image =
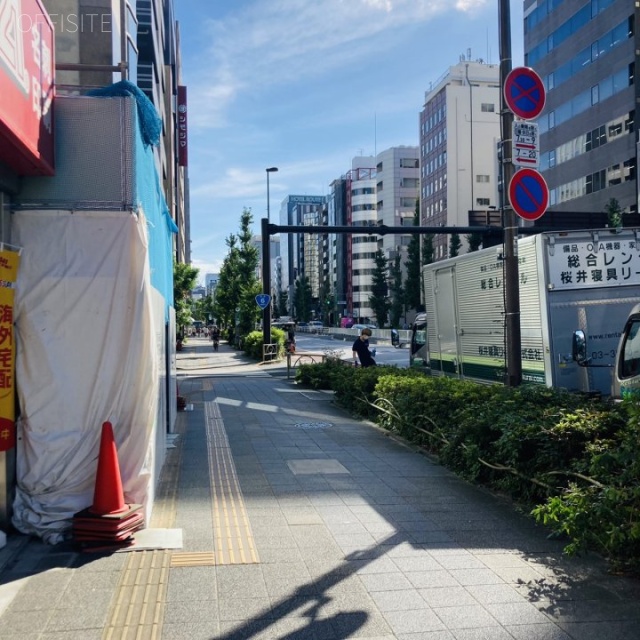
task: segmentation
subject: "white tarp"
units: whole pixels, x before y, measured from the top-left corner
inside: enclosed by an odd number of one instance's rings
[[[146,223],[142,213],[102,211],[79,212],[38,210],[17,212],[13,218],[13,241],[23,248],[16,290],[15,313],[17,343],[16,378],[19,404],[17,462],[17,483],[13,522],[18,531],[39,536],[51,544],[66,538],[74,514],[92,504],[102,423],[111,421],[117,446],[125,502],[145,504],[152,479],[153,433],[157,402],[158,360],[152,316]]]

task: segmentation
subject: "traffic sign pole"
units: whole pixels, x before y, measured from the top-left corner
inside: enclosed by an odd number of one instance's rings
[[[271,291],[270,247],[269,222],[269,218],[261,218],[261,225],[262,249],[262,277],[263,293],[270,295]],[[263,345],[271,344],[271,305],[269,302],[263,310]]]
[[[506,384],[510,387],[520,386],[522,379],[521,338],[519,288],[519,275],[517,257],[517,223],[514,212],[508,205],[506,189],[513,175],[514,169],[512,162],[512,141],[511,136],[514,114],[506,108],[504,90],[501,96],[501,133],[503,149],[501,206],[504,231],[504,255],[506,362],[507,371]],[[506,79],[511,71],[511,63],[510,0],[499,0],[498,12],[500,29],[499,34],[500,78],[502,88],[506,83]]]

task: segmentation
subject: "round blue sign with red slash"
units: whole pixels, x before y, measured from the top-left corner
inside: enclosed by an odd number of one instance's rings
[[[541,79],[533,69],[526,67],[519,67],[511,71],[505,79],[504,94],[508,108],[517,116],[524,119],[534,119],[542,112],[545,102],[545,90],[544,85]]]
[[[509,187],[509,199],[512,207],[519,216],[526,220],[532,221],[541,217],[545,212],[547,208],[549,200],[549,192],[548,187],[544,179],[540,173],[530,168],[523,168],[516,172],[510,182]]]

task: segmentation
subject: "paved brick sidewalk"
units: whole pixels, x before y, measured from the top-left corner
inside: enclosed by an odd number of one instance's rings
[[[178,447],[170,452],[150,526],[183,529],[184,549],[120,553],[101,557],[79,554],[63,545],[51,547],[15,536],[0,554],[0,639],[181,638],[231,640],[258,639],[281,640],[364,638],[371,640],[561,640],[640,639],[640,581],[610,576],[599,559],[569,560],[562,556],[561,545],[502,501],[461,481],[443,468],[369,424],[355,420],[333,405],[331,394],[298,388],[287,379],[282,365],[253,365],[225,345],[214,355],[207,341],[194,338],[178,359],[180,390],[194,410],[178,414]]]

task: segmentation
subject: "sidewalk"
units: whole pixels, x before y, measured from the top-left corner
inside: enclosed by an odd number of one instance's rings
[[[193,410],[179,413],[177,447],[169,452],[150,527],[182,529],[183,548],[96,555],[77,553],[65,544],[52,547],[12,534],[9,545],[0,552],[0,640],[74,640],[146,638],[228,640],[341,640],[349,637],[376,640],[640,640],[640,581],[609,575],[599,558],[566,559],[559,544],[501,500],[465,483],[427,457],[398,442],[373,425],[353,419],[332,404],[332,394],[299,388],[286,378],[286,364],[253,364],[224,344],[214,354],[209,340],[194,338],[178,356],[179,388]]]

